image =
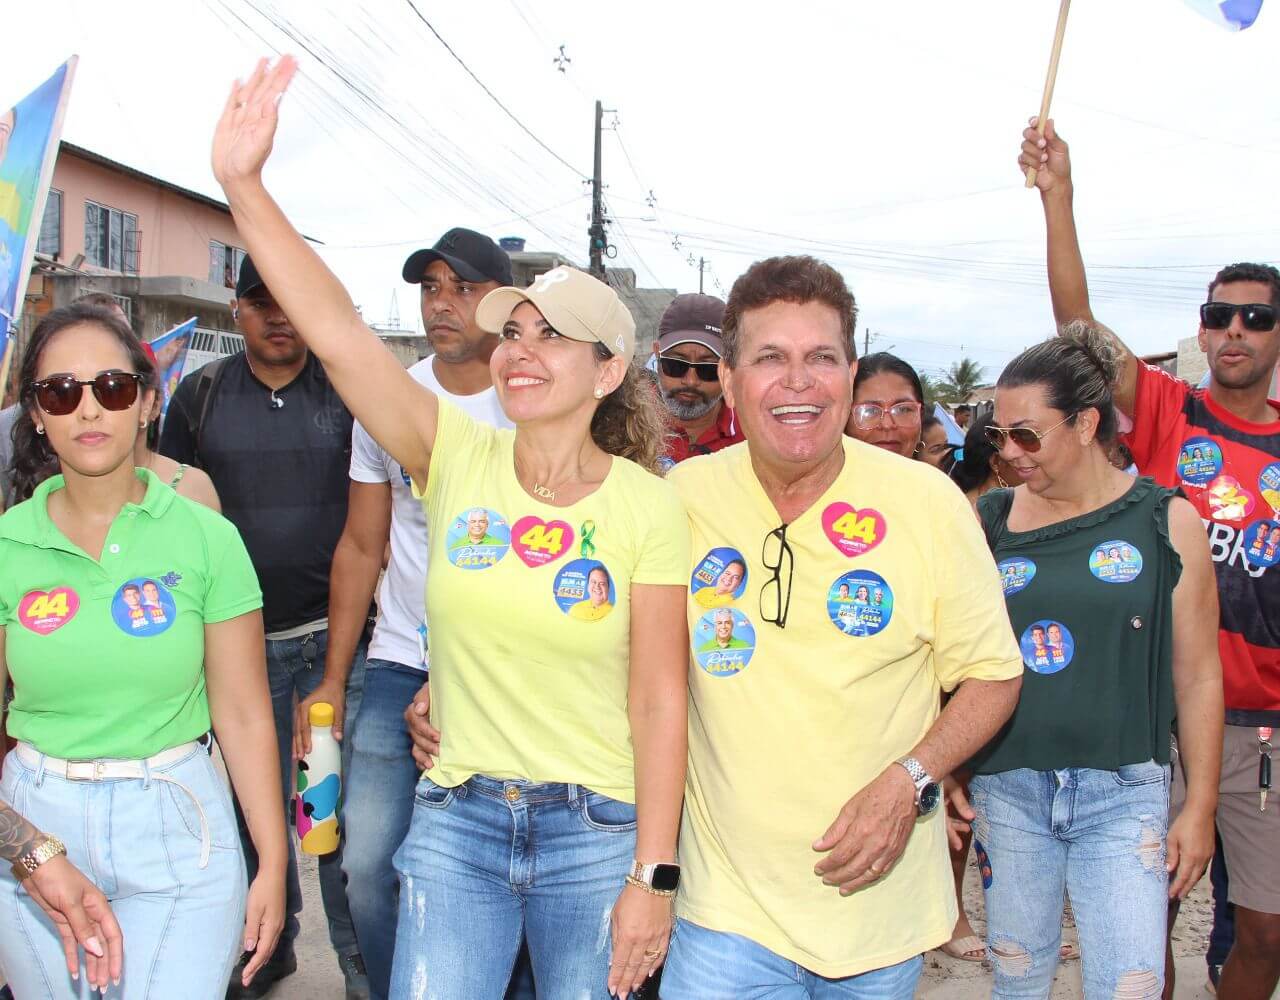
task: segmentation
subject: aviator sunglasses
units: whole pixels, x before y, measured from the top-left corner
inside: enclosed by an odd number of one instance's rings
[[[71,374],[58,374],[42,380],[32,382],[31,386],[37,405],[46,415],[61,416],[73,413],[80,406],[85,386],[90,387],[98,403],[105,409],[111,411],[123,411],[131,407],[137,398],[142,376],[136,373],[113,371],[100,372],[91,380],[78,380]]]
[[[663,373],[668,377],[674,379],[683,379],[691,367],[701,382],[719,382],[718,367],[718,362],[691,362],[659,355],[659,364]]]
[[[984,428],[984,435],[992,447],[998,452],[1004,449],[1007,440],[1011,440],[1020,450],[1030,453],[1038,452],[1041,448],[1042,439],[1054,430],[1071,420],[1076,414],[1071,414],[1058,423],[1042,432],[1029,427],[1004,428],[992,425]]]
[[[1260,303],[1240,305],[1222,302],[1208,302],[1200,306],[1201,323],[1206,329],[1219,330],[1228,328],[1235,315],[1239,312],[1244,329],[1255,332],[1265,332],[1270,330],[1276,325],[1277,313],[1275,306]]]

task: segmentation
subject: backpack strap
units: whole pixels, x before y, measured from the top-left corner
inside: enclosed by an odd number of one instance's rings
[[[193,452],[195,459],[194,464],[199,465],[199,456],[203,425],[213,396],[229,363],[234,356],[215,359],[200,369],[195,394],[194,403],[191,411],[186,414],[191,438],[194,443]]]

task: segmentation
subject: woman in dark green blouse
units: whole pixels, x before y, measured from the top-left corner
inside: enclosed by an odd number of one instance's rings
[[[1107,455],[1116,432],[1111,392],[1119,363],[1097,331],[1083,327],[1029,349],[1008,365],[997,385],[991,440],[1018,478],[1015,487],[990,492],[977,508],[1001,574],[1007,606],[1026,666],[1019,706],[1006,728],[973,760],[974,833],[986,896],[989,952],[995,972],[994,997],[1048,997],[1057,963],[1064,889],[1069,890],[1081,940],[1086,1000],[1124,995],[1158,996],[1163,984],[1167,900],[1186,896],[1213,854],[1213,828],[1222,726],[1222,685],[1216,641],[1216,591],[1205,531],[1191,504],[1176,493],[1115,469]],[[1176,720],[1189,794],[1179,816],[1169,824],[1171,737]]]

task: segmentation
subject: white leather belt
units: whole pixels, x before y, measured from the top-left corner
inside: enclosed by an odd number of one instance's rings
[[[196,807],[201,826],[201,850],[199,868],[207,868],[211,847],[211,840],[207,818],[200,799],[184,784],[161,771],[203,747],[194,741],[163,751],[144,760],[129,761],[109,759],[87,760],[62,759],[43,754],[28,743],[18,742],[15,751],[18,758],[29,769],[76,782],[94,782],[107,780],[130,779],[164,782],[174,786],[186,794]]]

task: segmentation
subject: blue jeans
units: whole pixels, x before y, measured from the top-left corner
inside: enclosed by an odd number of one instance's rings
[[[539,1000],[605,1000],[611,951],[610,917],[635,852],[636,808],[577,785],[494,779],[478,775],[456,788],[444,788],[423,777],[416,787],[410,832],[393,859],[402,881],[390,997],[402,1000],[503,1000],[524,935],[527,939]]]
[[[662,1000],[850,1000],[912,1000],[923,968],[923,959],[919,955],[895,965],[848,977],[828,978],[812,972],[741,935],[712,930],[680,918],[677,924],[663,972],[661,991]]]
[[[285,811],[289,857],[286,881],[286,922],[276,952],[282,954],[291,947],[299,932],[298,915],[303,907],[293,836],[289,826],[292,814],[291,804],[296,782],[292,753],[294,704],[313,693],[322,680],[328,630],[316,632],[310,636],[317,649],[314,660],[307,660],[301,655],[307,638],[266,641],[267,671],[281,765],[282,804]],[[339,960],[360,952],[348,907],[341,866],[343,849],[340,845],[339,850],[318,859],[320,889],[328,924],[329,938]],[[347,685],[345,714],[349,718],[358,715],[363,684],[366,644],[363,640],[357,648]],[[258,858],[237,802],[235,812],[249,880],[257,875]],[[344,782],[349,769],[350,741],[344,739],[342,749]]]
[[[987,947],[995,975],[993,998],[1048,998],[1058,960],[1064,889],[1069,893],[1080,939],[1085,1000],[1109,1000],[1114,996],[1159,996],[1163,986],[1168,880],[1165,867],[1170,767],[1149,761],[1109,771],[1081,768],[1042,772],[1023,769],[973,777],[970,787],[975,812],[974,845],[982,867],[988,926]]]
[[[12,753],[5,757],[0,797],[36,826],[64,840],[70,861],[107,896],[125,937],[122,987],[108,990],[113,998],[187,997],[196,1000],[222,998],[231,970],[241,951],[246,894],[244,869],[228,792],[204,748],[194,747],[186,757],[153,772],[181,783],[190,793],[156,777],[76,782],[44,771],[43,759],[33,770]],[[83,971],[77,983],[68,975],[60,939],[51,921],[13,877],[7,864],[0,866],[0,962],[16,995],[24,1000],[58,1000],[91,996]],[[201,808],[207,820],[211,845],[207,865],[201,868]]]
[[[422,670],[375,658],[366,662],[363,698],[345,736],[350,755],[344,801],[345,838],[342,866],[347,878],[347,897],[373,1000],[385,1000],[389,987],[395,940],[399,884],[392,857],[410,829],[416,783],[421,772],[412,757],[412,744],[402,715],[427,677]]]

